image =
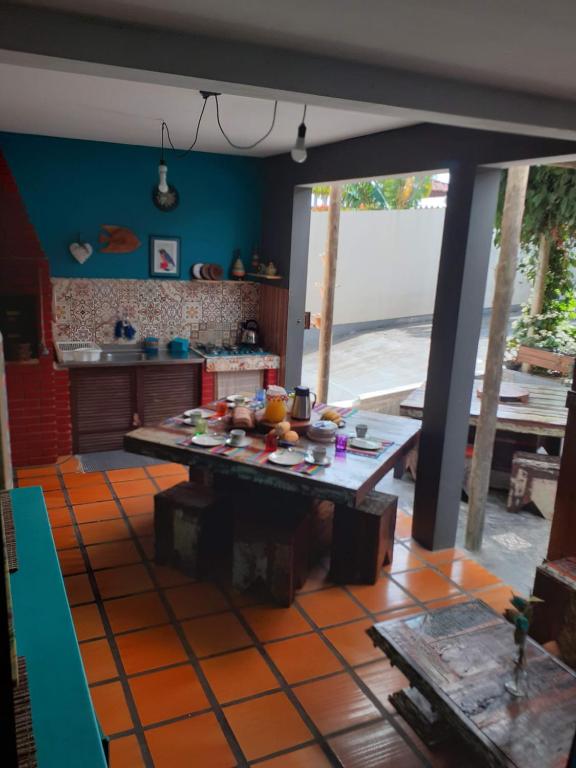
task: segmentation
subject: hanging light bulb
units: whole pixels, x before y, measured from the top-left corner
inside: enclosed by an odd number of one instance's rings
[[[173,210],[179,205],[179,194],[176,188],[167,182],[167,177],[168,169],[164,157],[164,140],[165,122],[162,123],[161,146],[161,155],[160,162],[158,166],[158,184],[152,189],[152,199],[155,206],[160,210],[164,212],[168,212]]]
[[[307,158],[307,152],[305,143],[306,129],[305,119],[306,115],[307,105],[305,105],[301,124],[299,125],[295,144],[291,151],[291,156],[294,162],[301,163],[305,162]]]
[[[169,187],[167,183],[167,173],[168,169],[165,163],[164,158],[161,158],[160,163],[158,167],[158,172],[159,178],[158,189],[161,193],[165,194],[169,191]]]

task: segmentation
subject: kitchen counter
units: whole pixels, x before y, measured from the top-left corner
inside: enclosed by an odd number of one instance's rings
[[[85,360],[74,360],[57,362],[58,367],[65,368],[89,368],[135,366],[203,364],[203,357],[193,352],[182,355],[171,354],[166,348],[154,353],[146,353],[142,349],[126,348],[116,348],[112,350],[104,348],[97,359],[91,361]]]

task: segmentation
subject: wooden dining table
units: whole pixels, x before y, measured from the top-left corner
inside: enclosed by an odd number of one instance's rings
[[[197,478],[198,470],[202,470],[203,480],[225,492],[239,482],[247,483],[256,491],[256,484],[270,488],[269,494],[285,493],[294,497],[294,511],[303,508],[298,499],[307,498],[312,502],[333,503],[332,534],[327,538],[330,543],[332,580],[339,583],[358,582],[373,583],[385,561],[391,561],[397,498],[383,493],[375,500],[372,492],[377,484],[389,471],[405,461],[406,455],[416,447],[421,425],[412,419],[369,412],[357,411],[346,416],[345,432],[354,435],[356,424],[367,424],[369,437],[380,446],[377,451],[358,453],[351,449],[337,455],[334,444],[327,446],[328,466],[310,465],[304,459],[314,443],[302,435],[292,450],[300,460],[294,467],[281,466],[270,461],[271,454],[265,451],[265,435],[251,433],[249,446],[242,448],[222,445],[206,448],[190,442],[195,429],[184,426],[174,419],[154,427],[143,427],[128,433],[123,440],[126,451],[190,466],[191,479]],[[311,502],[309,509],[320,512],[320,505]],[[256,497],[267,497],[263,487]],[[250,516],[251,510],[246,507],[244,516]],[[272,502],[269,509],[278,508]],[[289,497],[282,495],[283,502]]]
[[[327,452],[332,462],[328,467],[308,471],[303,466],[300,471],[272,463],[260,455],[264,450],[264,434],[250,434],[252,446],[242,451],[232,451],[228,454],[190,444],[182,446],[183,439],[194,434],[194,429],[163,424],[152,427],[141,427],[124,436],[124,447],[126,451],[206,470],[221,476],[231,476],[321,499],[352,507],[359,506],[382,478],[392,469],[416,446],[421,427],[417,421],[405,417],[361,411],[357,411],[346,418],[344,432],[354,435],[355,425],[360,423],[368,425],[368,437],[390,443],[376,455],[366,452],[362,455],[350,452],[335,455],[334,445],[327,445]],[[303,458],[313,443],[305,437],[301,437],[295,449],[301,452]]]

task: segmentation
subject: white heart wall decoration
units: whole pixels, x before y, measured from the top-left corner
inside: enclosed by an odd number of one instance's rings
[[[75,242],[69,245],[69,250],[72,256],[82,265],[92,254],[93,250],[92,246],[88,243],[83,243]]]

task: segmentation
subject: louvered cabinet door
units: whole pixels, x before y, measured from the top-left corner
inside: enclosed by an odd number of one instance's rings
[[[135,369],[126,367],[86,369],[71,369],[71,385],[74,451],[78,453],[121,449],[124,435],[134,427],[134,418],[136,414]]]
[[[170,416],[180,414],[185,410],[195,407],[199,405],[199,391],[200,365],[177,365],[141,367],[137,369],[138,387],[138,412],[143,426],[151,426],[160,422]]]

